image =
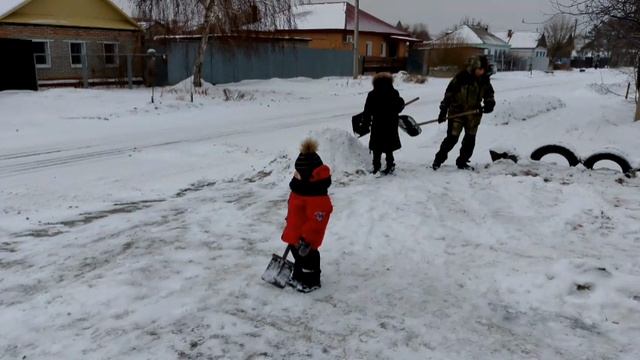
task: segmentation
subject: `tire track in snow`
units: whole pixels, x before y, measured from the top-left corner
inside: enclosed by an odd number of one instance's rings
[[[320,120],[328,120],[344,116],[351,115],[351,113],[340,113],[327,116],[315,117],[291,121],[277,125],[263,125],[254,127],[250,129],[236,129],[218,132],[214,135],[205,136],[139,146],[129,146],[75,154],[59,156],[45,159],[28,161],[5,165],[0,166],[0,178],[4,178],[12,176],[31,172],[46,168],[68,165],[93,160],[104,159],[121,155],[125,153],[154,148],[186,143],[202,142],[231,136],[246,135],[283,130],[288,129],[305,126],[315,123]],[[40,156],[72,150],[61,150],[30,154],[25,154],[20,157],[29,157]],[[0,159],[4,161],[15,158],[3,158]]]

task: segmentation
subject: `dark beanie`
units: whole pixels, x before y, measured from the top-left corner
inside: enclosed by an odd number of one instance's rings
[[[298,157],[295,162],[295,170],[299,173],[303,180],[309,180],[314,170],[324,164],[323,163],[319,155],[316,153],[318,146],[317,142],[311,139],[306,139],[301,146],[300,153]]]

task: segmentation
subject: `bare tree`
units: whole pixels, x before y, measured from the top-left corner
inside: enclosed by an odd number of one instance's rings
[[[635,24],[640,27],[640,2],[637,0],[553,0],[556,8],[562,14],[587,17],[593,24],[600,24],[611,19],[615,19]]]
[[[576,26],[574,21],[566,15],[556,15],[545,25],[544,32],[546,40],[549,57],[551,62],[554,63],[557,59],[570,57],[573,49]]]
[[[426,24],[422,23],[417,23],[412,25],[404,24],[400,21],[398,21],[395,27],[399,30],[403,31],[409,34],[415,38],[420,39],[426,41],[432,40]]]
[[[272,30],[283,27],[289,29],[294,23],[291,0],[131,0],[139,16],[148,19],[157,20],[170,27],[171,31],[175,33],[193,32],[201,36],[201,40],[194,65],[193,76],[193,85],[201,88],[202,82],[203,64],[209,38],[212,33],[218,35],[242,33],[250,29],[251,31]]]
[[[459,24],[458,27],[464,25],[470,26],[471,27],[475,27],[487,29],[489,28],[489,25],[485,22],[480,19],[472,18],[471,18],[467,16],[462,19],[461,19]]]
[[[422,23],[417,23],[419,24],[414,24],[411,28],[409,32],[414,38],[420,39],[425,41],[429,41],[432,40],[430,33],[426,24]]]
[[[586,17],[595,26],[615,24],[614,31],[620,34],[625,46],[629,48],[635,47],[637,50],[637,40],[640,36],[640,1],[636,0],[554,0],[556,7],[560,13]],[[637,101],[635,120],[640,120],[640,101]],[[640,92],[640,81],[636,82],[637,93]],[[629,44],[629,40],[635,42],[635,44]]]

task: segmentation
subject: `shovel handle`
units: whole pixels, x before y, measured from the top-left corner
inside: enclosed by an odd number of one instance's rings
[[[458,118],[464,116],[476,114],[480,113],[480,111],[478,110],[474,110],[470,111],[461,113],[451,116],[448,117],[447,120],[452,119]],[[433,123],[438,122],[438,119],[433,119],[435,120],[431,120],[423,122],[416,124],[419,126],[425,125]]]
[[[413,103],[417,102],[420,98],[421,97],[417,97],[405,103],[405,107]]]
[[[291,245],[287,245],[287,246],[284,252],[282,257],[284,261],[287,257],[290,251],[290,249]]]

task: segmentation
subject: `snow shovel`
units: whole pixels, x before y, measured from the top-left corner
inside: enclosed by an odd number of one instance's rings
[[[272,258],[261,278],[265,281],[272,284],[278,288],[282,288],[286,287],[288,281],[293,271],[293,263],[286,259],[290,251],[290,246],[287,246],[284,253],[281,257],[275,254],[272,255]]]

